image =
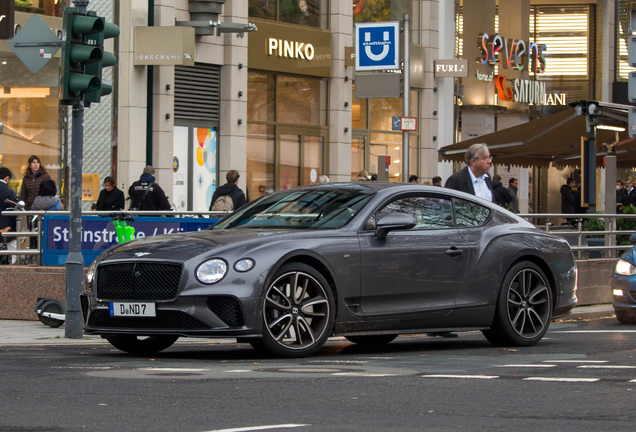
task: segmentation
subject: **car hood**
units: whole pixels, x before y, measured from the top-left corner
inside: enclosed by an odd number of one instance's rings
[[[634,248],[627,250],[620,258],[630,263],[631,264],[636,266],[636,261],[634,255]]]
[[[280,230],[236,229],[232,230],[207,230],[194,232],[162,235],[143,238],[114,246],[103,253],[100,258],[101,261],[145,258],[155,260],[186,261],[197,256],[231,245],[243,243],[254,246],[266,241],[271,241],[272,237],[276,238],[304,236],[311,235],[307,232]]]

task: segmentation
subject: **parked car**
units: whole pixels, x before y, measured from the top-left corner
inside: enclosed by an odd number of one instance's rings
[[[567,241],[545,233],[512,213],[474,196],[443,188],[412,184],[368,182],[310,186],[281,191],[256,200],[205,231],[150,237],[114,246],[100,255],[89,268],[81,300],[85,333],[102,335],[116,348],[135,354],[149,354],[168,348],[180,337],[229,337],[283,357],[302,357],[316,352],[331,335],[342,335],[353,342],[363,344],[386,344],[401,334],[481,330],[488,340],[497,346],[529,346],[541,341],[553,317],[567,314],[576,304],[577,271],[574,258]]]
[[[634,255],[634,249],[632,248],[625,252],[618,261],[611,278],[611,285],[613,297],[612,304],[614,308],[617,320],[621,323],[626,324],[636,324],[636,263]],[[630,237],[631,242],[636,242],[636,233]]]

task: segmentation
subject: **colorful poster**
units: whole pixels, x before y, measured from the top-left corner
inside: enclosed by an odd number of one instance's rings
[[[173,202],[177,211],[187,211],[188,201],[187,197],[188,193],[188,127],[176,126],[174,128],[173,155]]]
[[[216,189],[217,157],[217,134],[215,128],[193,128],[193,170],[192,177],[193,181],[192,208],[193,211],[208,211],[212,197]]]

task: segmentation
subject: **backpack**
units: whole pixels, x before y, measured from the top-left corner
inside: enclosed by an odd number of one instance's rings
[[[222,195],[215,201],[210,211],[227,211],[231,212],[234,211],[234,205],[232,197],[228,195]]]

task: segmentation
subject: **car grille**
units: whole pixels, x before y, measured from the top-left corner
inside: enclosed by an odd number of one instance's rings
[[[92,327],[130,329],[154,329],[177,330],[188,330],[209,329],[207,325],[195,318],[181,311],[163,310],[157,310],[155,318],[140,318],[118,317],[112,317],[108,310],[97,309],[90,314],[88,325]]]
[[[87,297],[83,295],[80,296],[80,301],[83,319],[84,324],[88,320],[86,320],[88,312],[89,305],[89,301]]]
[[[176,298],[178,291],[182,269],[181,264],[138,263],[124,263],[100,265],[97,270],[96,279],[96,296],[101,299],[124,300],[170,300]]]
[[[228,326],[234,328],[244,326],[244,319],[239,300],[237,298],[230,296],[210,296],[206,303],[209,309]]]

